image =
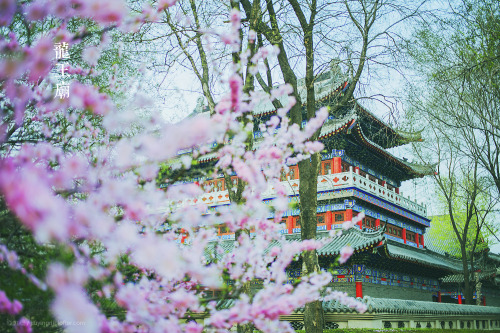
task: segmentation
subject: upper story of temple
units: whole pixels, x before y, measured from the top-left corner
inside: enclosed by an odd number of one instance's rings
[[[410,133],[397,130],[384,122],[354,101],[350,106],[329,117],[322,127],[319,137],[328,153],[322,154],[322,160],[317,180],[318,188],[317,230],[329,230],[341,227],[341,224],[361,212],[365,212],[365,217],[358,227],[372,229],[385,226],[387,238],[412,246],[423,247],[423,235],[430,222],[427,218],[427,209],[423,204],[404,196],[400,191],[401,182],[434,173],[433,167],[409,162],[393,155],[386,149],[422,140],[420,133]],[[218,206],[229,204],[229,197],[224,179],[221,175],[214,178],[192,179],[202,185],[206,193],[182,204],[202,202],[208,205],[210,210],[217,210]],[[328,106],[344,92],[349,82],[334,87],[331,77],[325,76],[316,82],[317,106]],[[300,182],[299,168],[295,165],[290,165],[287,171],[282,171],[281,180],[287,189],[290,201],[298,201]],[[255,107],[254,116],[256,125],[254,129],[255,146],[259,146],[260,134],[257,124],[268,120],[276,111],[271,103]],[[300,210],[290,209],[284,213],[282,233],[300,233]],[[206,155],[197,160],[203,165],[208,166],[215,162],[215,155]],[[276,196],[271,186],[263,195],[264,201],[270,201]],[[230,238],[231,234],[222,224],[219,228],[219,237]],[[238,180],[234,175],[231,179],[234,185]],[[304,94],[306,90],[299,88],[299,94]],[[286,95],[281,102],[286,103]]]

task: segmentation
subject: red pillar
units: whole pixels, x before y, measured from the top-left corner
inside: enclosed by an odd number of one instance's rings
[[[485,306],[486,306],[486,299],[484,295],[482,298],[482,305]]]
[[[395,193],[399,194],[399,188],[395,188]]]
[[[355,282],[356,290],[356,297],[364,298],[363,297],[362,282]]]
[[[345,221],[351,221],[353,216],[352,211],[352,209],[346,209],[345,216]]]
[[[288,232],[289,234],[293,234],[293,218],[292,216],[288,216],[287,218],[286,225],[287,223]]]
[[[419,247],[420,241],[419,242],[420,238],[420,235],[417,233],[415,238],[416,240],[417,247]]]
[[[326,229],[328,230],[332,230],[333,218],[333,214],[330,210],[328,213],[327,211],[325,215],[326,223]]]
[[[363,220],[360,220],[357,224],[360,229],[364,228],[363,227]]]
[[[403,228],[402,231],[402,235],[405,245],[407,241],[406,234],[406,228]]]
[[[355,167],[354,170],[355,173],[359,174],[359,167]]]
[[[442,302],[441,297],[441,293],[442,292],[438,291],[437,300],[440,304]]]
[[[458,296],[458,304],[462,304],[462,297],[460,293]]]
[[[341,157],[333,157],[333,173],[340,173],[342,172],[341,161]]]
[[[376,219],[375,223],[375,227],[378,228],[380,228],[380,219]]]
[[[422,235],[424,234],[420,235],[420,243],[422,246],[426,246],[424,244],[424,235]]]

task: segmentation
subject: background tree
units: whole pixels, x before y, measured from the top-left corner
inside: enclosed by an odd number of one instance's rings
[[[450,8],[450,14],[435,23],[421,27],[408,49],[412,61],[410,66],[415,66],[416,71],[424,74],[423,80],[417,80],[413,87],[412,102],[414,109],[427,115],[429,120],[437,122],[442,126],[454,131],[459,140],[453,140],[456,149],[471,159],[477,160],[480,168],[486,171],[493,186],[500,192],[499,141],[500,131],[499,96],[500,46],[498,36],[500,32],[500,4],[496,1],[466,1],[461,2],[457,8]]]
[[[430,139],[427,155],[419,150],[418,155],[438,164],[438,174],[434,177],[438,194],[447,208],[449,220],[460,245],[460,255],[463,261],[466,302],[472,304],[473,289],[469,280],[469,267],[474,267],[473,260],[481,233],[496,227],[487,225],[486,220],[499,196],[499,133],[499,86],[500,52],[498,34],[500,30],[500,7],[497,1],[482,2],[465,0],[458,4],[456,8],[451,3],[448,14],[438,20],[420,27],[407,48],[414,70],[423,74],[422,80],[413,80],[409,101],[410,107],[406,117],[413,126],[427,126]]]
[[[476,288],[474,279],[471,274],[478,269],[476,261],[484,251],[488,251],[491,243],[491,230],[496,228],[492,224],[492,213],[499,200],[491,195],[486,179],[478,174],[477,163],[472,162],[467,166],[460,165],[452,155],[445,161],[441,160],[434,178],[436,186],[436,195],[438,199],[439,211],[444,213],[435,217],[431,222],[435,225],[431,230],[431,237],[444,245],[444,250],[461,259],[464,279],[464,285],[465,303],[473,304],[473,293]]]

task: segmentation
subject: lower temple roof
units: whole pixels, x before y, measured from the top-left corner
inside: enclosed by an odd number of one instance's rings
[[[349,245],[353,248],[354,252],[360,252],[371,247],[381,242],[385,239],[384,235],[385,229],[381,228],[370,231],[362,231],[355,227],[343,232],[342,235],[335,237],[330,241],[317,250],[318,255],[323,256],[336,256],[344,246]],[[230,253],[234,249],[235,241],[233,240],[223,240],[209,243],[209,245],[205,250],[205,258],[214,258],[214,251],[217,247],[216,256],[217,260],[220,260],[225,254]],[[283,240],[290,243],[299,242],[301,238],[300,234],[294,234],[290,235],[286,235],[282,241],[274,241],[270,243],[270,247],[279,246]],[[320,239],[325,238],[329,236],[329,232],[317,232],[317,238]]]
[[[403,314],[407,315],[412,314],[451,315],[500,315],[500,307],[470,305],[421,301],[395,299],[381,298],[374,298],[366,296],[362,299],[358,299],[368,306],[367,313]],[[338,313],[355,312],[355,310],[344,305],[337,301],[328,301],[323,303],[323,308],[326,313]],[[303,312],[303,307],[297,310]]]
[[[428,249],[422,249],[402,244],[386,239],[385,234],[385,228],[380,228],[373,230],[365,229],[364,231],[354,227],[333,238],[320,248],[317,252],[319,256],[337,256],[342,248],[347,245],[351,246],[355,252],[362,252],[370,249],[374,247],[381,247],[378,252],[393,260],[400,260],[408,262],[412,262],[423,266],[434,267],[454,274],[462,272],[462,263],[460,260],[442,255]],[[205,256],[209,261],[220,260],[227,254],[233,251],[235,244],[235,240],[217,240],[209,243],[205,251]],[[279,246],[284,242],[292,243],[301,241],[300,234],[293,234],[289,235],[285,235],[282,240],[276,240],[272,242],[266,252],[272,247]],[[318,231],[317,238],[321,239],[329,236],[329,231]]]
[[[471,305],[422,301],[382,298],[375,298],[367,296],[357,299],[368,306],[366,313],[371,314],[390,314],[413,315],[496,315],[500,316],[500,307]],[[357,313],[355,309],[347,306],[335,300],[322,302],[322,306],[325,313]],[[223,299],[218,302],[217,308],[221,309],[230,308],[235,305],[235,299]],[[305,308],[301,307],[296,310],[297,313],[303,313]]]

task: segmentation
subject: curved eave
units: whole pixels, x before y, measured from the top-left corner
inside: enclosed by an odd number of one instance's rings
[[[360,126],[358,124],[352,133],[354,134],[357,139],[357,141],[373,151],[377,152],[392,161],[403,169],[407,171],[409,176],[406,180],[411,179],[415,177],[422,177],[427,175],[431,175],[435,172],[432,166],[431,167],[414,163],[407,162],[396,157],[388,152],[383,148],[377,144],[368,139],[364,134]]]
[[[343,118],[330,120],[324,123],[321,129],[320,136],[319,134],[318,140],[322,140],[337,134],[345,131],[353,125],[354,125],[357,119],[357,115],[353,109],[352,111],[345,115]]]
[[[366,109],[358,103],[356,103],[356,108],[361,114],[370,119],[382,128],[386,129],[385,130],[386,134],[391,134],[392,138],[391,140],[387,140],[376,142],[385,149],[399,146],[413,142],[419,142],[423,141],[421,134],[423,130],[415,132],[410,132],[396,129],[382,120]]]
[[[412,142],[421,142],[423,141],[421,133],[423,132],[423,129],[419,131],[413,132],[404,131],[395,129],[396,133],[400,136],[400,143],[402,144],[406,144]]]

